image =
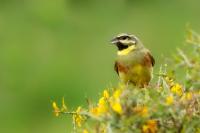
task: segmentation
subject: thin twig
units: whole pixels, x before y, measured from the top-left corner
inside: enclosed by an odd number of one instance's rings
[[[193,65],[192,65],[187,57],[181,49],[177,49],[177,50],[179,54],[183,59],[188,66],[189,67],[191,68]]]

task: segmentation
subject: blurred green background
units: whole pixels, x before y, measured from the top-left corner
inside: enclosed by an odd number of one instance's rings
[[[57,118],[52,115],[51,100],[60,101],[64,95],[68,108],[73,109],[79,105],[86,105],[85,98],[88,97],[95,101],[98,97],[100,91],[107,87],[117,85],[118,78],[113,69],[113,66],[116,54],[116,47],[109,45],[109,40],[118,33],[124,32],[133,33],[141,39],[147,48],[151,50],[156,60],[156,69],[163,60],[162,56],[168,56],[175,51],[176,47],[184,43],[185,26],[189,21],[193,28],[200,31],[200,1],[196,0],[113,0],[0,0],[0,132],[5,133],[65,133],[70,132],[72,125],[70,121],[70,117]]]

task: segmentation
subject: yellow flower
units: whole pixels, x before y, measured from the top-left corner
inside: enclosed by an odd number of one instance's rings
[[[142,128],[142,132],[145,133],[149,133],[149,127],[147,125],[143,125]]]
[[[121,101],[112,101],[114,102],[110,102],[111,106],[112,109],[119,114],[122,114],[123,110],[122,112],[122,108],[120,102]]]
[[[118,89],[114,91],[113,95],[114,99],[119,99],[122,91],[119,89]]]
[[[98,116],[104,114],[108,112],[108,102],[109,94],[107,90],[104,90],[103,95],[104,96],[99,99],[97,107],[94,107],[90,109],[90,113],[91,113],[96,116]]]
[[[98,107],[94,107],[90,109],[89,112],[94,115],[97,116],[99,115]]]
[[[104,90],[103,93],[103,97],[107,99],[109,98],[109,92],[106,90]]]
[[[53,101],[52,106],[54,110],[55,116],[57,116],[58,117],[60,113],[60,110],[57,105],[55,101],[54,103]]]
[[[92,114],[97,116],[98,114],[98,108],[97,107],[94,107],[90,108],[89,112]]]
[[[157,126],[157,121],[155,120],[148,120],[146,124],[142,126],[142,132],[145,133],[156,133],[158,129]]]
[[[192,98],[192,93],[191,92],[187,92],[185,95],[187,100],[191,100]]]
[[[133,107],[133,111],[144,117],[148,116],[148,108],[145,106],[138,106],[134,108]]]
[[[122,92],[122,90],[120,89],[116,89],[113,93],[112,97],[109,99],[110,105],[113,111],[114,111],[119,114],[122,114],[123,111],[122,108],[120,101],[120,96]]]
[[[141,113],[142,116],[147,116],[148,114],[148,109],[145,105],[143,108],[142,106]]]
[[[191,100],[193,96],[192,92],[187,92],[181,97],[181,101],[190,100]]]
[[[61,110],[62,112],[66,112],[67,111],[67,107],[65,103],[64,97],[63,96],[62,102],[62,106]]]
[[[167,83],[171,86],[173,86],[174,82],[175,81],[171,78],[167,76],[166,75],[165,79]]]
[[[87,129],[84,129],[82,133],[89,133]]]
[[[76,111],[76,113],[80,113],[82,108],[80,107],[82,106],[79,106]]]
[[[166,104],[169,105],[170,105],[174,103],[174,99],[173,96],[170,96],[166,97]]]
[[[107,102],[104,97],[103,97],[99,99],[98,106],[98,112],[101,114],[106,113],[108,110]]]
[[[182,87],[181,85],[177,83],[178,84],[173,85],[171,88],[171,92],[178,95],[178,96],[182,96],[183,92]]]
[[[83,121],[85,120],[83,116],[81,114],[80,116],[81,108],[80,106],[79,106],[76,111],[76,112],[73,116],[73,120],[75,124],[79,127],[81,127]]]

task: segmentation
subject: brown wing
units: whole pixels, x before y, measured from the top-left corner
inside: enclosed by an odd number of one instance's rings
[[[155,62],[154,58],[153,57],[150,53],[151,52],[147,52],[145,56],[144,57],[143,61],[143,65],[147,66],[151,67],[149,66],[154,66]]]
[[[119,76],[118,68],[118,64],[116,60],[115,62],[114,69],[117,73]]]
[[[153,56],[152,57],[151,53],[147,52],[149,53],[147,53],[151,61],[152,66],[156,65],[155,64],[155,60]]]
[[[128,71],[128,67],[125,66],[121,64],[116,61],[114,67],[114,68],[118,75],[119,75],[119,72],[127,73]]]

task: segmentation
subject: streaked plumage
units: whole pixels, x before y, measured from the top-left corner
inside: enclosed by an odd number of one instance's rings
[[[117,59],[115,63],[115,70],[118,74],[122,82],[128,84],[126,83],[132,84],[136,86],[143,87],[146,85],[148,85],[152,77],[153,67],[155,63],[155,61],[149,50],[144,47],[144,46],[136,36],[124,33],[122,33],[114,38],[112,41],[112,43],[116,45],[118,49],[117,56],[118,54]]]

